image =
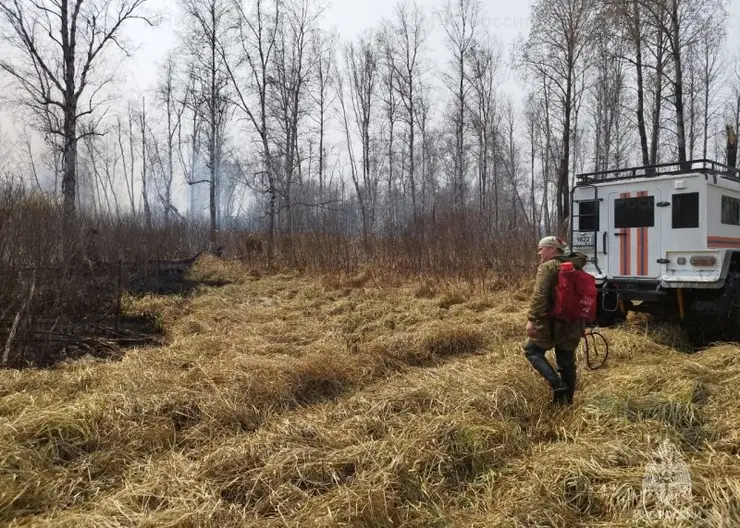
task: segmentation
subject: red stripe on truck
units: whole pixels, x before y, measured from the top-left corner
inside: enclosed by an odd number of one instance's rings
[[[707,241],[707,246],[710,248],[722,248],[726,247],[735,248],[740,248],[740,238],[731,237],[727,237],[713,236],[709,235]]]
[[[624,276],[630,274],[631,268],[631,229],[627,228],[623,228],[621,231],[620,242],[620,275]],[[632,194],[628,192],[626,193],[621,193],[619,198],[630,198]]]
[[[637,249],[637,274],[640,276],[646,276],[648,273],[648,254],[649,250],[648,245],[648,232],[646,227],[638,228]],[[646,191],[637,192],[637,197],[648,197],[648,192]]]

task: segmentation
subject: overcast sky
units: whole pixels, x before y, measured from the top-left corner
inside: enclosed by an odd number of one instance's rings
[[[156,81],[160,65],[166,54],[177,41],[174,29],[178,27],[179,8],[177,0],[148,0],[147,5],[162,12],[164,16],[162,22],[158,27],[150,28],[140,24],[131,27],[130,37],[137,47],[131,60],[124,63],[120,73],[123,80],[119,102],[123,102],[128,94],[132,96],[152,88]],[[327,4],[323,19],[324,28],[335,28],[343,40],[350,40],[366,29],[377,28],[383,18],[393,17],[397,0],[334,0]],[[527,34],[530,26],[530,2],[523,0],[482,0],[488,29],[493,36],[499,40],[503,47],[505,62],[510,58],[510,47],[518,36]],[[427,61],[439,68],[444,68],[449,57],[444,46],[444,34],[437,16],[444,0],[421,1],[432,30],[428,44]],[[727,48],[734,55],[740,44],[740,0],[731,0]],[[507,72],[508,80],[503,87],[517,102],[524,91],[512,72]],[[7,114],[0,107],[0,123],[5,130],[9,131]],[[439,75],[432,79],[439,84]]]
[[[131,74],[128,78],[131,87],[135,89],[148,89],[155,80],[158,69],[158,65],[167,51],[176,41],[173,31],[177,26],[178,9],[176,0],[149,0],[152,7],[162,8],[166,10],[165,19],[158,28],[140,30],[136,36],[141,45],[129,67]],[[393,18],[397,0],[333,0],[324,11],[323,28],[335,28],[343,40],[347,41],[354,38],[366,29],[378,28],[383,18]],[[488,30],[499,39],[504,46],[508,59],[508,48],[518,34],[527,34],[529,27],[529,4],[525,1],[513,2],[509,0],[482,0],[488,20]],[[428,42],[427,60],[439,66],[444,66],[440,54],[444,52],[444,34],[437,15],[443,4],[443,0],[420,1],[431,30]]]
[[[163,10],[165,17],[160,27],[143,29],[136,36],[141,45],[135,56],[135,60],[129,63],[130,74],[128,78],[132,89],[148,89],[156,78],[159,63],[176,39],[172,31],[177,25],[177,0],[149,0],[150,6]],[[324,28],[335,28],[343,39],[350,40],[364,30],[378,27],[383,18],[393,17],[397,0],[334,0],[329,3],[324,15]],[[510,46],[518,36],[527,34],[530,26],[530,2],[523,0],[482,0],[488,29],[504,46],[505,57],[508,62]],[[445,0],[420,1],[426,15],[430,19],[432,30],[429,41],[430,52],[428,59],[440,66],[444,66],[442,60],[447,59],[444,48],[444,34],[437,15]],[[740,42],[740,0],[730,0],[730,16],[728,32],[728,49],[735,50]],[[507,91],[516,96],[516,82],[512,79],[506,85]]]

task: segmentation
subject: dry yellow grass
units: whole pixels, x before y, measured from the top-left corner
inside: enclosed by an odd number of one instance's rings
[[[520,353],[527,290],[475,291],[468,286],[415,281],[384,288],[370,274],[342,279],[260,275],[233,263],[203,258],[193,272],[199,278],[231,281],[221,288],[205,287],[189,298],[148,298],[131,301],[130,311],[156,313],[167,334],[166,347],[131,350],[118,362],[84,359],[44,371],[0,372],[0,523],[9,526],[364,526],[563,526],[740,526],[740,359],[738,347],[726,345],[689,356],[677,350],[684,346],[677,331],[636,318],[625,328],[604,331],[613,347],[606,368],[590,372],[580,360],[580,385],[573,408],[552,409],[547,389]],[[648,524],[659,510],[654,497],[642,497],[647,465],[665,439],[675,445],[691,471],[692,498],[674,522]]]

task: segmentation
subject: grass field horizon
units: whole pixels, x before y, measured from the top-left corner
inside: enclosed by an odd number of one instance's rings
[[[218,526],[501,527],[740,526],[740,348],[724,343],[690,355],[679,330],[634,316],[622,327],[602,330],[612,347],[605,367],[590,371],[579,354],[577,391],[573,407],[552,408],[549,391],[521,353],[531,283],[472,285],[455,281],[403,280],[369,272],[347,277],[315,277],[296,274],[262,275],[235,262],[204,256],[197,260],[190,278],[224,285],[202,287],[189,296],[149,296],[124,300],[127,313],[153,317],[164,334],[164,344],[131,349],[115,360],[86,357],[46,369],[0,370],[0,523],[7,526]],[[664,487],[688,476],[689,490]]]

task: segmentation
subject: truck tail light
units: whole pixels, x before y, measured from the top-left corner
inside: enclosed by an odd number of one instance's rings
[[[716,257],[712,256],[693,256],[690,261],[692,266],[703,267],[710,267],[716,265]]]

